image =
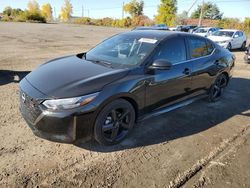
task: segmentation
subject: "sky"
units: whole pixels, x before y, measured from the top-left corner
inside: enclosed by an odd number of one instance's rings
[[[82,16],[83,11],[84,16],[88,16],[94,18],[101,18],[105,17],[120,18],[122,17],[122,6],[123,2],[127,3],[131,0],[71,0],[73,7],[73,16]],[[246,17],[250,17],[250,0],[209,0],[215,2],[223,13],[225,17],[236,17],[242,20]],[[16,8],[26,9],[29,0],[0,0],[0,12],[2,12],[6,6],[10,6]],[[157,8],[160,3],[160,0],[144,0],[145,6],[144,10],[144,14],[152,18],[157,14]],[[60,12],[61,7],[64,3],[64,0],[37,0],[40,6],[44,4],[49,2],[55,10],[54,15],[58,16]],[[194,1],[195,0],[177,0],[178,4],[178,14],[185,10],[189,9]],[[202,0],[196,0],[198,1],[195,5],[191,10],[190,13],[197,7],[197,5],[202,3]]]

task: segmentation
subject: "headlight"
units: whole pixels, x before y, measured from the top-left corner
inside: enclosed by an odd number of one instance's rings
[[[83,106],[89,103],[94,100],[99,93],[100,92],[92,94],[91,94],[84,96],[72,98],[59,99],[47,100],[43,102],[43,105],[47,107],[49,109],[56,110],[60,110],[76,108],[76,107]]]

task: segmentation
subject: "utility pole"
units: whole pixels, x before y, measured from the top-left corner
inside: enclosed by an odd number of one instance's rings
[[[54,6],[54,20],[56,21],[57,20],[56,9]]]
[[[84,16],[84,6],[82,6],[82,19]]]
[[[122,10],[122,19],[124,19],[124,7],[125,3],[123,1]]]
[[[202,24],[203,13],[204,9],[203,11],[204,7],[204,3],[205,4],[204,0],[202,0],[202,5],[200,15],[199,22],[198,26],[200,27]]]
[[[87,9],[88,13],[88,18],[89,16],[89,9]]]

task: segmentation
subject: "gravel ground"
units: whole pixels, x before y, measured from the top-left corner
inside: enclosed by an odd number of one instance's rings
[[[119,145],[110,147],[102,147],[94,142],[82,143],[74,145],[55,143],[34,136],[20,115],[18,108],[18,82],[28,73],[47,60],[64,55],[75,54],[89,49],[102,40],[114,34],[125,31],[126,30],[104,27],[55,24],[0,23],[0,110],[0,187],[103,187],[216,187],[220,188],[227,187],[250,187],[250,167],[249,162],[250,146],[250,65],[243,63],[243,52],[235,51],[237,59],[234,75],[221,101],[211,104],[202,99],[190,105],[163,115],[149,119],[135,127],[132,134]]]

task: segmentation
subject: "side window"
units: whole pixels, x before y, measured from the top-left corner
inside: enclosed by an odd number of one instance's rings
[[[154,60],[161,59],[165,59],[174,64],[180,62],[187,60],[186,59],[186,51],[185,42],[183,38],[174,38],[167,40],[161,47],[159,51],[157,53],[154,58]]]
[[[235,34],[235,36],[238,35],[239,37],[239,33],[238,30]]]
[[[243,32],[239,32],[239,36],[242,37],[243,36]]]
[[[197,38],[191,38],[189,39],[190,51],[190,55],[192,59],[201,57],[206,56],[210,54],[208,48],[207,44],[205,39]]]
[[[214,49],[214,45],[208,40],[207,41],[207,47],[208,55],[212,53]]]

